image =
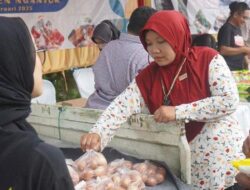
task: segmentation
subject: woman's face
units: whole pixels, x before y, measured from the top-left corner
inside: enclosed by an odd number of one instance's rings
[[[247,10],[241,13],[235,13],[235,19],[236,25],[240,27],[240,26],[244,25],[249,18],[250,17],[250,13],[249,10]]]
[[[173,49],[166,40],[165,40],[159,35],[156,32],[152,31],[148,31],[146,34],[145,39],[147,50],[150,55],[159,66],[164,66],[168,65],[173,62],[176,56],[176,54]]]

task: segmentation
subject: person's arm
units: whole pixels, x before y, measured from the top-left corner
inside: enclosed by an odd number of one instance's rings
[[[248,188],[250,187],[250,177],[245,174],[246,173],[239,172],[236,177],[236,180],[241,187]],[[242,148],[243,153],[245,154],[246,158],[250,158],[250,135],[248,135],[248,136],[244,141]]]
[[[245,69],[250,70],[250,60],[248,55],[247,54],[244,58],[244,65]]]
[[[231,56],[243,54],[250,54],[250,48],[245,46],[241,47],[231,47],[222,45],[219,50],[221,55],[227,56]]]
[[[239,102],[239,97],[237,87],[234,79],[225,61],[221,55],[218,55],[214,57],[209,66],[209,82],[211,97],[210,97],[197,101],[187,104],[183,104],[176,107],[176,120],[191,120],[207,122],[208,121],[212,121],[229,114],[233,113],[236,109]]]
[[[250,158],[250,133],[248,136],[244,141],[242,148],[243,153],[244,153],[247,158]]]
[[[133,82],[126,88],[124,92],[119,95],[102,114],[94,126],[90,131],[90,133],[95,133],[99,135],[101,139],[101,151],[105,147],[115,134],[116,130],[119,128],[122,123],[126,122],[129,117],[133,114],[142,112],[141,111],[141,107],[143,103],[141,103],[141,95],[136,83],[134,79]]]
[[[245,46],[239,47],[232,47],[235,45],[231,44],[232,36],[236,34],[232,34],[232,30],[231,26],[227,24],[228,25],[224,25],[220,30],[218,34],[218,48],[221,55],[226,56],[231,56],[243,54],[249,54],[250,52],[250,48]]]
[[[240,187],[243,188],[245,189],[243,190],[248,190],[250,187],[250,177],[245,174],[241,172],[239,172],[236,176],[236,180]]]

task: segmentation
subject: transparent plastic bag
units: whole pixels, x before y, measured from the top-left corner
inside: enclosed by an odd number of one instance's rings
[[[100,153],[93,150],[90,150],[85,153],[85,154],[78,158],[75,162],[77,166],[80,179],[87,181],[97,177],[103,176],[106,174],[107,168],[107,161],[105,157]]]
[[[74,190],[85,190],[86,188],[86,182],[83,180],[81,181],[77,184],[76,184],[74,188],[76,189]]]
[[[166,177],[166,172],[165,168],[156,165],[151,163],[152,162],[146,161],[145,162],[134,164],[132,168],[140,173],[141,176],[144,183],[148,186],[154,186],[161,183],[165,181]]]
[[[98,176],[98,178],[91,180],[86,183],[86,190],[117,190],[117,189],[114,183],[110,178],[107,177],[103,177],[99,178]]]
[[[111,177],[112,180],[115,184],[117,188],[119,188],[118,187],[122,189],[122,188],[131,190],[135,189],[136,190],[141,190],[145,189],[145,185],[142,180],[141,176],[139,172],[135,170],[131,170],[127,168],[119,168],[116,173],[114,173]]]
[[[74,185],[78,184],[80,179],[77,169],[77,167],[73,160],[69,159],[66,159],[66,163],[69,173]]]
[[[110,175],[115,174],[113,173],[117,172],[118,169],[125,168],[131,169],[133,165],[134,164],[130,161],[126,160],[122,158],[123,159],[117,159],[113,161],[108,164],[107,174]]]

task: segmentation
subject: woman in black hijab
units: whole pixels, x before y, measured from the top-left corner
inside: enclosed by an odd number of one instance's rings
[[[31,96],[40,95],[42,79],[41,62],[36,54],[35,48],[27,27],[21,18],[14,18],[0,17],[0,50],[0,190],[7,190],[11,189],[16,190],[73,190],[74,188],[65,163],[64,157],[60,150],[47,144],[40,140],[32,126],[26,120],[31,110],[30,108]]]
[[[117,28],[111,21],[107,20],[104,20],[96,26],[93,33],[92,40],[95,44],[96,43],[99,49],[102,50],[103,47],[109,42],[113,40],[114,40],[118,39],[120,35],[120,31]]]

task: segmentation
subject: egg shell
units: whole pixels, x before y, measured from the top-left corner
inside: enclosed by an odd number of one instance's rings
[[[80,179],[82,179],[86,181],[92,179],[95,175],[94,171],[91,169],[87,169],[83,171],[80,175]]]
[[[157,173],[159,173],[163,175],[164,176],[166,176],[166,169],[162,167],[158,167],[157,169]]]
[[[148,177],[148,175],[146,174],[142,174],[142,181],[145,183],[147,181]]]
[[[133,165],[134,164],[130,161],[125,160],[123,163],[123,166],[127,168],[131,169]]]
[[[77,164],[77,168],[81,171],[84,170],[85,166],[86,168],[87,163],[83,160],[79,161],[75,164]]]
[[[96,176],[100,177],[98,176],[104,176],[106,174],[107,168],[106,166],[101,166],[97,167],[94,171],[95,175]]]
[[[144,183],[149,186],[153,186],[157,185],[157,180],[153,177],[148,177],[147,181]]]
[[[111,181],[110,181],[106,184],[104,189],[107,190],[114,190],[115,186],[113,182]]]
[[[97,159],[93,159],[90,163],[90,168],[94,170],[95,169],[97,168],[99,164]]]
[[[161,174],[159,173],[155,175],[155,178],[157,182],[157,184],[162,183],[165,179],[165,177]]]
[[[125,188],[127,188],[131,182],[131,180],[129,176],[123,176],[121,180],[121,186]]]
[[[135,182],[142,181],[142,177],[141,177],[140,173],[136,172],[137,173],[130,173],[130,175],[129,175],[132,182]]]
[[[147,169],[147,164],[143,163],[138,163],[140,164],[135,164],[133,167],[133,168],[141,173],[145,173]]]
[[[121,182],[121,177],[118,175],[113,175],[111,178],[114,183],[116,184],[120,184]]]
[[[129,190],[138,190],[139,188],[135,185],[128,185],[130,186],[126,189]]]
[[[148,168],[146,172],[148,175],[153,175],[153,177],[156,173],[156,169],[150,168]]]

